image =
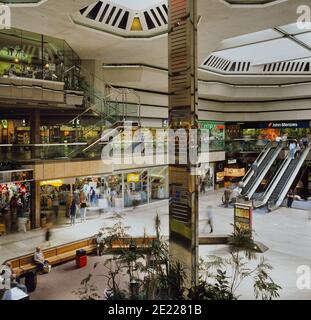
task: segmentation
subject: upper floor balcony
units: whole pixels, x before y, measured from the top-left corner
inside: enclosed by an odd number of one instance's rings
[[[84,93],[79,82],[80,77],[76,74],[80,72],[75,66],[79,67],[81,63],[79,57],[64,40],[20,30],[14,29],[4,29],[0,31],[0,101],[14,100],[16,102],[23,102],[28,101],[32,103],[39,103],[73,105],[82,105]]]

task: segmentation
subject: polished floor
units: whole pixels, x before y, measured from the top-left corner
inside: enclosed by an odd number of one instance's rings
[[[253,225],[255,232],[255,240],[259,241],[269,247],[268,251],[263,254],[269,261],[274,268],[271,273],[273,280],[282,286],[281,299],[311,299],[311,290],[299,290],[296,285],[297,277],[297,268],[301,265],[308,265],[311,269],[311,222],[308,211],[297,209],[288,209],[283,207],[271,213],[254,212]],[[153,221],[157,213],[160,215],[162,235],[168,235],[168,201],[163,201],[124,212],[122,220],[125,226],[130,226],[129,233],[134,236],[141,236],[145,233],[150,235],[154,234],[154,226]],[[214,208],[214,235],[225,235],[232,232],[233,214],[233,208],[223,208],[221,203],[222,190],[213,192],[200,197],[200,235],[209,236],[209,228],[207,224],[207,206],[211,204]],[[106,214],[100,217],[95,216],[89,217],[87,223],[78,222],[75,226],[65,225],[58,227],[53,230],[51,245],[57,245],[94,235],[102,225],[113,225],[116,221],[112,214]],[[41,229],[29,232],[0,237],[0,262],[15,256],[32,252],[37,245],[44,247],[44,233]],[[228,253],[226,246],[200,246],[200,256],[205,258],[209,255],[217,255],[226,257]],[[237,294],[241,295],[241,299],[253,299],[254,295],[251,283],[246,282],[238,289]],[[47,285],[49,281],[56,283],[58,278],[53,279],[53,272],[46,277]],[[45,298],[55,298],[55,292],[49,296],[49,291],[45,290]],[[57,274],[60,280],[59,284],[62,288],[61,275]],[[73,288],[78,286],[79,282],[71,284]],[[66,266],[59,266],[60,270]],[[67,290],[65,284],[63,290]],[[75,281],[79,280],[78,276]]]

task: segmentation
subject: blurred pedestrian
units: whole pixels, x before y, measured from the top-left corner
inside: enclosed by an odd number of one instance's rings
[[[230,189],[226,188],[224,192],[225,206],[227,208],[228,208],[230,201],[231,193],[232,191]]]
[[[76,221],[76,216],[77,208],[75,200],[73,199],[71,204],[70,211],[71,225],[75,225]]]
[[[51,245],[50,239],[51,241],[51,234],[52,234],[51,230],[52,226],[51,223],[47,223],[45,231],[45,241],[48,247],[49,246]]]
[[[293,189],[290,189],[289,193],[287,195],[287,206],[288,208],[292,208],[292,205],[295,197],[295,193]]]
[[[209,205],[207,208],[207,226],[211,227],[210,228],[210,233],[213,233],[214,227],[214,211],[213,207]]]

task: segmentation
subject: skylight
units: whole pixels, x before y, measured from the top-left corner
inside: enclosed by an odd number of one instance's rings
[[[298,59],[310,57],[311,53],[310,51],[295,43],[289,39],[283,38],[279,39],[247,45],[242,47],[234,48],[216,52],[214,54],[223,58],[232,60],[237,61],[250,61],[253,65],[269,63]]]
[[[157,5],[158,3],[162,1],[156,0],[111,0],[112,3],[118,4],[122,6],[126,7],[132,10],[142,10],[149,7]],[[166,1],[165,1],[166,3],[168,2]]]
[[[168,27],[168,11],[167,0],[110,0],[100,0],[82,8],[72,16],[74,23],[96,30],[99,30],[123,37],[140,38],[146,38],[156,36],[167,33]]]
[[[283,73],[310,73],[311,59],[311,30],[301,30],[296,23],[290,24],[243,35],[223,40],[215,51],[205,59],[201,67],[215,72],[230,73]]]

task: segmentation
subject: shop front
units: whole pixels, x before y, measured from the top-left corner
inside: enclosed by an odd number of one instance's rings
[[[226,167],[224,170],[224,175],[225,181],[224,186],[226,187],[237,186],[238,184],[242,179],[245,176],[246,172],[245,168],[233,167]]]
[[[8,234],[16,232],[25,232],[31,229],[33,224],[32,207],[32,192],[33,170],[17,170],[15,171],[4,171],[0,172],[0,234]]]
[[[40,182],[40,187],[41,227],[48,221],[61,224],[65,223],[69,217],[72,201],[74,201],[78,209],[78,215],[81,203],[85,200],[87,207],[87,216],[91,214],[99,214],[103,212],[121,212],[122,209],[129,208],[168,198],[168,171],[167,167],[159,167],[155,168],[145,169],[134,171],[125,171],[118,173],[106,175],[79,177],[61,180],[43,181]]]
[[[234,123],[230,123],[226,124],[226,140],[243,139],[245,140],[252,139],[267,141],[274,141],[277,136],[281,136],[285,134],[288,136],[288,139],[299,139],[304,136],[308,136],[311,135],[310,120],[303,120],[299,121],[270,121],[254,122]]]
[[[8,78],[17,77],[65,82],[66,88],[73,90],[79,89],[78,77],[77,76],[78,71],[72,66],[80,65],[80,59],[64,40],[58,39],[51,37],[13,28],[0,30],[0,76]]]
[[[168,198],[168,167],[162,167],[158,168],[155,168],[149,169],[149,196],[150,202],[152,202]]]
[[[216,163],[205,163],[207,164],[202,164],[199,170],[200,194],[201,193],[205,194],[204,193],[215,189],[215,178],[216,180],[215,173],[215,169]]]
[[[223,122],[211,121],[198,121],[198,123],[201,145],[201,152],[216,151],[223,151],[225,147],[225,123]]]
[[[216,162],[215,165],[215,188],[216,190],[224,187],[225,179],[225,162],[221,161],[223,162]]]

